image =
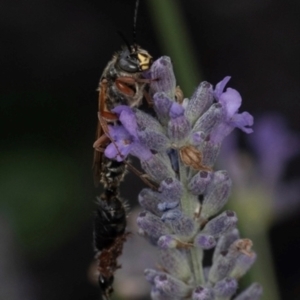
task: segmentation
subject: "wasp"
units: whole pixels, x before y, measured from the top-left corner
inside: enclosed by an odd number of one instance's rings
[[[97,252],[96,257],[98,261],[99,283],[103,298],[108,299],[113,290],[112,286],[114,279],[114,272],[121,266],[117,263],[117,259],[122,253],[123,245],[127,238],[126,225],[127,210],[125,204],[119,196],[119,185],[125,174],[128,164],[125,162],[118,162],[107,158],[102,154],[109,141],[108,125],[114,125],[118,123],[118,117],[110,110],[119,105],[127,105],[131,107],[137,107],[141,105],[149,79],[144,78],[143,72],[149,70],[152,64],[152,57],[147,51],[135,43],[137,12],[139,1],[137,0],[134,15],[134,42],[131,46],[125,39],[126,46],[114,55],[105,68],[99,82],[98,89],[99,93],[98,104],[98,125],[96,135],[96,141],[93,146],[95,150],[93,166],[95,179],[103,184],[105,190],[98,199],[98,206],[95,217],[94,224],[94,247]]]
[[[151,81],[143,77],[143,73],[149,70],[153,62],[152,56],[144,49],[139,46],[136,42],[136,29],[137,13],[139,4],[139,0],[137,0],[134,13],[133,38],[133,43],[131,46],[122,35],[125,45],[120,51],[113,55],[112,59],[108,63],[103,72],[98,85],[99,96],[98,101],[98,125],[96,135],[96,140],[93,146],[95,150],[94,153],[94,160],[93,165],[95,182],[99,181],[105,184],[112,173],[116,181],[121,181],[125,172],[125,166],[123,162],[115,162],[113,167],[103,166],[103,150],[109,141],[107,124],[116,124],[118,119],[116,115],[110,110],[119,105],[127,105],[131,107],[137,107],[141,105],[143,97],[146,96],[147,101],[151,102],[145,90],[146,85]],[[105,174],[104,169],[108,170],[109,174]]]
[[[109,142],[105,128],[107,124],[115,124],[119,118],[110,110],[119,105],[127,105],[131,107],[137,107],[141,105],[143,97],[146,93],[145,88],[150,79],[145,79],[143,76],[143,72],[149,70],[152,64],[152,57],[148,52],[136,44],[125,47],[119,52],[115,54],[104,70],[99,82],[98,116],[99,120],[96,136],[96,141],[94,145],[95,150],[94,155],[94,161],[93,165],[95,179],[105,183],[103,176],[102,158],[103,146]],[[119,165],[115,163],[114,169],[118,169]],[[118,164],[122,166],[122,162]]]

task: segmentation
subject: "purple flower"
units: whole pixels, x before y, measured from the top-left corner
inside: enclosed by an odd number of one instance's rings
[[[109,126],[109,136],[112,141],[105,150],[105,156],[122,162],[129,154],[139,157],[141,166],[149,179],[157,183],[158,190],[144,189],[139,196],[139,202],[143,209],[137,219],[140,234],[158,249],[159,271],[148,269],[144,275],[151,285],[152,299],[212,299],[216,297],[230,299],[237,289],[237,280],[245,273],[257,257],[250,249],[252,245],[249,240],[239,240],[239,234],[236,227],[238,217],[234,211],[221,212],[229,197],[231,186],[231,180],[226,170],[215,170],[214,165],[219,152],[222,140],[236,127],[247,133],[252,133],[253,118],[248,112],[238,113],[242,98],[236,90],[229,88],[224,92],[224,88],[231,77],[225,77],[213,91],[212,85],[206,82],[201,83],[191,98],[184,101],[176,96],[176,83],[171,61],[167,56],[155,61],[149,74],[157,79],[151,83],[149,93],[153,98],[155,118],[140,110],[124,106],[114,107],[113,112],[117,114],[121,125]],[[216,251],[209,271],[205,274],[202,262],[204,251],[215,247]]]
[[[137,157],[143,161],[150,159],[152,155],[151,151],[140,142],[137,135],[137,125],[135,115],[131,108],[127,106],[123,105],[115,108],[112,111],[117,114],[122,125],[109,126],[109,134],[112,141],[106,148],[104,153],[106,157],[119,161],[123,161],[129,154],[133,155]]]
[[[123,161],[127,156],[132,148],[133,144],[133,136],[131,136],[127,130],[122,126],[116,126],[118,125],[114,126],[109,126],[109,130],[110,136],[113,139],[114,143],[110,143],[106,148],[104,153],[108,158],[117,160],[118,161]]]
[[[238,91],[231,88],[227,88],[225,92],[223,92],[226,85],[231,78],[228,76],[216,85],[214,92],[214,96],[217,101],[222,105],[224,113],[222,123],[216,128],[215,128],[211,134],[211,141],[215,143],[220,143],[235,127],[239,128],[243,131],[248,134],[253,132],[252,128],[248,127],[253,125],[253,117],[248,112],[238,113],[238,109],[239,109],[241,105],[242,99]]]

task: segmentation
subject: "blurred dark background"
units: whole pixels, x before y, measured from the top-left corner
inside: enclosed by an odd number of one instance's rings
[[[121,30],[130,40],[132,35],[134,0],[112,0],[108,1],[92,0],[36,0],[18,1],[2,0],[0,6],[1,38],[0,57],[1,79],[0,118],[1,122],[0,183],[0,250],[1,257],[0,272],[1,287],[0,299],[11,300],[23,299],[68,300],[99,299],[98,288],[88,281],[88,270],[93,258],[92,239],[92,214],[95,196],[100,192],[94,187],[91,168],[97,117],[97,84],[103,69],[115,51],[119,50],[122,42],[116,31]],[[179,3],[197,58],[195,63],[202,72],[204,79],[216,85],[225,75],[232,75],[230,85],[238,90],[243,97],[243,109],[254,115],[272,111],[280,112],[288,121],[290,128],[299,132],[300,90],[299,54],[300,50],[300,2],[296,0],[186,0]],[[275,225],[270,234],[282,299],[300,299],[300,268],[299,256],[300,246],[300,225],[299,212],[291,218]],[[152,23],[156,16],[149,16],[148,1],[141,1],[138,17],[138,42],[156,58],[167,53],[161,47]],[[132,204],[137,203],[136,196],[141,185],[133,175],[129,175],[122,187],[122,195]],[[288,165],[286,176],[299,176],[300,156]]]

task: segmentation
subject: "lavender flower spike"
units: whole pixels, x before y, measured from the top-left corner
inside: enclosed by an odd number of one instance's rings
[[[236,90],[230,88],[223,90],[231,77],[225,77],[215,88],[207,82],[202,83],[190,99],[180,100],[170,58],[162,57],[153,63],[150,73],[156,80],[149,86],[154,105],[155,118],[140,110],[121,105],[113,110],[119,117],[120,125],[109,127],[109,133],[112,143],[105,149],[105,155],[111,159],[122,160],[131,155],[138,157],[148,178],[157,184],[158,190],[146,188],[140,192],[139,202],[143,209],[138,218],[137,223],[141,234],[159,249],[158,270],[150,269],[155,266],[150,266],[145,272],[146,280],[151,284],[151,299],[169,300],[167,299],[204,300],[233,299],[238,288],[238,281],[254,263],[256,255],[252,248],[252,242],[248,239],[241,239],[237,227],[238,216],[232,211],[221,211],[229,198],[231,186],[231,180],[226,170],[215,170],[214,165],[219,152],[222,140],[236,127],[247,133],[252,133],[253,118],[248,112],[238,113],[242,98]],[[254,284],[234,299],[248,299],[249,294],[258,300],[262,292],[261,286]],[[204,272],[203,260],[207,249],[216,248],[209,269]]]

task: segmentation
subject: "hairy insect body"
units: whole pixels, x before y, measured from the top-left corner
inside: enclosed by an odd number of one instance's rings
[[[99,83],[99,92],[106,84],[105,91],[106,92],[105,99],[105,107],[107,111],[111,111],[115,107],[119,105],[127,105],[131,107],[139,106],[141,104],[146,84],[146,81],[143,81],[143,77],[142,72],[148,70],[152,63],[152,58],[147,51],[136,45],[131,47],[131,52],[126,48],[114,55],[112,59],[108,64],[104,71]]]
[[[101,170],[100,181],[106,189],[113,190],[117,193],[118,193],[119,186],[125,175],[126,171],[126,166],[124,162],[123,161],[119,162],[114,160],[109,159],[104,156],[102,158],[101,166]]]
[[[100,79],[98,88],[99,94],[98,107],[99,119],[96,137],[96,141],[94,145],[95,150],[94,155],[94,161],[93,165],[95,181],[102,181],[103,175],[103,164],[102,160],[103,156],[103,150],[111,140],[104,134],[108,134],[107,125],[115,125],[117,121],[117,117],[112,111],[112,109],[119,105],[127,105],[131,107],[136,107],[141,105],[148,79],[143,78],[143,72],[148,70],[152,64],[152,57],[148,52],[137,45],[133,45],[123,49],[113,56],[112,60],[107,65]]]
[[[98,205],[94,221],[94,247],[96,252],[96,258],[98,262],[98,266],[99,276],[98,281],[101,292],[104,299],[108,299],[113,290],[112,286],[114,279],[114,274],[117,269],[121,267],[117,262],[117,258],[122,254],[123,246],[127,236],[126,227],[126,218],[127,216],[125,203],[119,196],[119,186],[124,176],[126,169],[124,162],[120,162],[108,159],[103,155],[101,163],[101,176],[100,181],[104,187],[104,191],[97,200],[97,205]]]
[[[103,296],[107,299],[109,299],[109,295],[113,292],[112,286],[114,278],[114,273],[120,266],[117,262],[117,258],[122,254],[123,244],[125,241],[128,233],[125,232],[126,226],[126,209],[123,201],[119,198],[118,191],[118,187],[113,184],[107,186],[103,194],[98,199],[98,206],[94,222],[94,247],[97,252],[96,257],[98,261],[99,280],[99,285]]]
[[[98,207],[96,213],[94,224],[94,245],[98,262],[99,280],[99,285],[104,299],[108,299],[113,290],[114,273],[120,266],[117,261],[118,257],[122,254],[123,246],[128,234],[126,231],[126,206],[123,201],[119,196],[119,186],[126,172],[126,163],[109,159],[103,155],[103,152],[110,141],[108,129],[108,125],[115,126],[118,122],[117,117],[111,110],[119,105],[127,105],[131,107],[135,107],[140,105],[144,96],[145,89],[147,81],[143,76],[143,72],[149,69],[152,63],[152,58],[147,51],[134,44],[123,49],[113,57],[104,70],[99,83],[99,110],[98,114],[99,120],[97,132],[97,139],[94,145],[95,150],[93,167],[96,181],[102,183],[104,187],[104,191],[98,199]]]
[[[120,199],[116,190],[106,189],[104,193],[98,198],[98,207],[96,212],[94,237],[94,242],[96,250],[101,251],[106,248],[110,247],[113,243],[116,237],[124,234],[126,227],[126,210],[124,204]]]

